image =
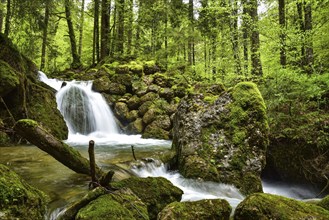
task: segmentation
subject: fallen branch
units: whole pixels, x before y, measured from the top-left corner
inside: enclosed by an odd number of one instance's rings
[[[14,127],[15,132],[42,150],[48,153],[58,161],[72,170],[78,173],[85,174],[91,176],[90,165],[88,159],[84,158],[78,151],[59,140],[51,134],[41,126],[35,121],[28,119],[22,119],[17,122]],[[95,163],[95,172],[98,177],[102,176],[104,174],[99,167]]]

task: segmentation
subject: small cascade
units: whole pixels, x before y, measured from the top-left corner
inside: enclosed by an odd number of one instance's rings
[[[87,135],[92,133],[98,136],[107,136],[113,134],[118,134],[119,130],[114,119],[113,114],[102,95],[92,91],[92,81],[83,82],[77,81],[66,82],[64,86],[63,81],[52,79],[48,79],[44,73],[40,72],[40,80],[57,90],[56,98],[58,107],[66,122],[69,130],[69,137],[76,134]]]

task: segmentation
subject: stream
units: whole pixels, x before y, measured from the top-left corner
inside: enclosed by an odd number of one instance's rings
[[[226,199],[234,209],[245,197],[233,186],[219,183],[205,182],[183,178],[178,172],[171,172],[167,170],[165,165],[160,163],[147,163],[143,166],[138,168],[129,166],[129,162],[134,161],[131,148],[133,144],[137,159],[147,158],[153,155],[162,153],[170,149],[172,141],[152,139],[144,139],[139,135],[130,135],[122,134],[116,124],[112,113],[104,98],[98,93],[91,91],[92,82],[67,82],[66,86],[62,87],[63,82],[55,79],[48,79],[44,73],[40,72],[40,80],[54,88],[58,91],[56,96],[58,108],[63,115],[69,129],[69,136],[65,142],[76,149],[84,156],[88,158],[88,140],[95,140],[95,156],[97,164],[105,170],[111,169],[115,171],[114,180],[119,180],[135,174],[142,177],[153,176],[160,176],[166,178],[184,191],[182,201],[190,201],[218,198]],[[0,163],[5,164],[22,176],[27,182],[46,193],[50,198],[48,219],[56,219],[56,215],[68,204],[75,201],[87,193],[90,180],[87,176],[75,173],[35,146],[29,145],[22,146],[0,147]],[[264,192],[281,195],[297,199],[309,199],[315,197],[316,192],[306,187],[273,181],[263,180],[263,188]]]

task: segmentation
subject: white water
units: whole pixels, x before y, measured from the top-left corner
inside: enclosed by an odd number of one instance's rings
[[[39,79],[57,91],[56,96],[57,105],[65,120],[69,130],[68,138],[65,142],[73,146],[87,145],[90,139],[94,140],[97,145],[123,147],[130,147],[131,144],[137,147],[162,146],[171,146],[171,141],[152,139],[142,139],[140,135],[130,135],[120,134],[118,127],[116,123],[112,112],[102,95],[93,91],[92,90],[92,81],[87,82],[75,81],[66,82],[66,86],[62,87],[63,81],[55,79],[49,79],[41,70],[39,73]],[[79,121],[79,127],[72,122]]]
[[[52,79],[48,79],[44,73],[40,72],[40,80],[52,87],[58,91],[56,97],[59,109],[63,114],[69,129],[69,134],[67,143],[74,146],[82,145],[86,146],[92,138],[98,146],[103,146],[104,149],[108,148],[127,148],[131,145],[138,147],[149,147],[156,148],[156,146],[164,146],[169,148],[171,144],[170,141],[151,139],[142,139],[140,135],[130,135],[120,134],[111,111],[103,97],[98,93],[91,91],[92,82],[80,82],[76,81],[68,82],[66,86],[61,88],[63,81]],[[210,182],[202,182],[195,180],[183,178],[178,172],[169,172],[163,164],[158,166],[154,164],[148,164],[141,168],[134,168],[133,171],[139,176],[144,177],[151,176],[155,177],[159,176],[167,178],[175,185],[184,191],[182,201],[192,201],[204,199],[210,199],[219,198],[226,199],[234,209],[244,198],[236,188],[230,185]],[[304,187],[286,184],[269,182],[263,181],[263,190],[267,193],[275,194],[297,199],[305,199],[314,197],[315,192]],[[76,99],[69,96],[73,94],[77,95],[77,99],[86,98],[88,99],[82,102],[76,113],[81,115],[81,109],[83,108],[90,123],[85,125],[90,132],[82,134],[76,131],[68,118],[72,113],[71,108],[75,109],[71,102]]]

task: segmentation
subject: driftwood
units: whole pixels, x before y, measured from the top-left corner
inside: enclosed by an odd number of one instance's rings
[[[90,165],[88,159],[84,158],[78,151],[59,140],[51,134],[41,126],[35,121],[28,119],[22,119],[17,122],[14,127],[14,131],[22,137],[42,150],[48,153],[58,161],[69,168],[78,173],[85,174],[91,176]],[[95,172],[98,177],[100,177],[104,174],[99,167],[95,163]]]

